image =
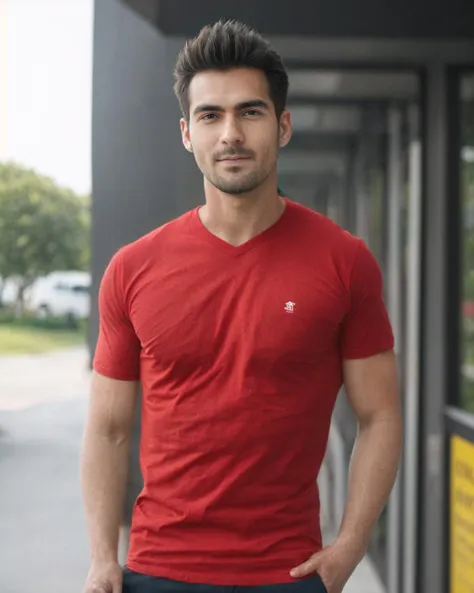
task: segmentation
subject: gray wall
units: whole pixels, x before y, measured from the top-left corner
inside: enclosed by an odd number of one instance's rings
[[[116,0],[95,1],[94,46],[92,164],[93,190],[92,215],[92,306],[89,330],[89,346],[92,357],[98,332],[97,292],[103,272],[111,256],[122,245],[132,241],[201,202],[203,198],[202,177],[191,156],[182,146],[179,125],[180,112],[172,90],[172,69],[182,41],[166,39],[134,12]],[[133,504],[142,484],[138,460],[140,406],[138,406],[133,436],[124,523],[129,524]]]
[[[93,222],[92,235],[92,308],[89,337],[91,351],[95,346],[98,328],[97,304],[97,291],[104,269],[113,253],[122,245],[133,240],[201,202],[203,198],[201,175],[196,166],[193,158],[182,146],[179,128],[180,111],[172,90],[172,69],[182,41],[166,39],[134,12],[116,0],[101,0],[95,3],[92,147]]]

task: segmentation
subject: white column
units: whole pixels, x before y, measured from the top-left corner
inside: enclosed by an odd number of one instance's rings
[[[401,125],[402,115],[400,109],[396,107],[391,107],[388,112],[388,129],[389,133],[388,146],[388,239],[387,270],[388,274],[387,289],[388,309],[395,337],[395,349],[398,359],[401,333],[401,286],[402,282],[401,251],[401,207],[403,195],[401,137]],[[395,483],[388,505],[387,554],[387,587],[388,593],[400,593],[400,474]]]
[[[417,527],[418,489],[419,409],[420,321],[421,272],[421,188],[422,180],[421,143],[419,137],[419,106],[412,105],[409,112],[410,145],[409,156],[409,192],[407,241],[406,322],[404,394],[405,398],[404,421],[404,494],[403,517],[403,593],[416,593],[416,569],[418,532]]]

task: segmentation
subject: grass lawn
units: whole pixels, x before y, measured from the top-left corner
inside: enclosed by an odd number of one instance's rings
[[[50,327],[26,323],[21,321],[18,323],[0,323],[0,355],[29,354],[41,353],[70,346],[85,344],[85,331],[83,327],[77,330],[58,327]]]

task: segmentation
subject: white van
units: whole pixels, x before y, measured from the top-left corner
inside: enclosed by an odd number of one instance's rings
[[[76,271],[57,271],[37,279],[29,289],[26,296],[27,308],[40,317],[52,316],[65,317],[72,320],[89,318],[90,308],[90,293],[91,277],[88,272]]]

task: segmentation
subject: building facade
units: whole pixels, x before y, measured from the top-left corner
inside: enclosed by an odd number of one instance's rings
[[[384,269],[388,304],[397,339],[405,417],[405,459],[383,523],[383,557],[378,562],[388,593],[466,593],[474,591],[474,296],[474,4],[457,0],[439,3],[431,9],[419,0],[410,3],[391,0],[336,0],[305,3],[301,0],[233,1],[224,3],[213,0],[100,0],[95,7],[93,118],[93,303],[96,299],[101,276],[110,257],[120,247],[203,201],[202,179],[192,157],[183,149],[179,132],[179,109],[171,87],[174,62],[184,39],[222,16],[242,20],[266,34],[283,57],[290,74],[289,104],[295,126],[294,138],[280,156],[281,186],[289,196],[327,214],[368,242]],[[349,413],[342,398],[334,415],[347,445],[353,438],[353,426],[346,419]],[[93,308],[90,327],[90,348],[93,353],[98,327],[97,307]],[[131,477],[130,504],[139,484],[138,476]]]

